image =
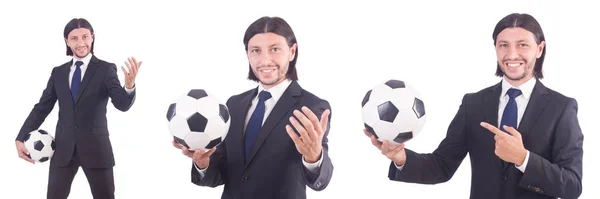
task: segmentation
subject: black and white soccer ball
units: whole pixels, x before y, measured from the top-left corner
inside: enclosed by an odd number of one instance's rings
[[[26,135],[24,140],[24,144],[29,153],[28,157],[36,162],[41,163],[45,162],[51,159],[53,155],[56,148],[56,144],[54,139],[47,131],[40,129],[33,131]]]
[[[213,148],[222,142],[225,138],[228,132],[230,125],[230,116],[228,107],[224,104],[215,96],[202,89],[191,89],[190,91],[177,98],[174,103],[169,105],[166,116],[168,123],[168,128],[175,142],[191,150],[195,150],[199,149],[206,150]]]
[[[420,93],[404,81],[396,80],[392,79],[377,85],[372,89],[367,92],[362,101],[362,117],[366,130],[373,135],[380,141],[386,140],[393,144],[403,143],[412,139],[420,133],[426,121],[425,107],[423,99]]]

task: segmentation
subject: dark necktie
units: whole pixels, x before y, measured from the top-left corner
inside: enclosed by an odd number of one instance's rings
[[[518,128],[517,125],[518,110],[515,98],[520,95],[521,95],[521,91],[517,89],[511,88],[507,91],[508,97],[509,95],[509,100],[504,110],[502,117],[500,128],[502,131],[506,132],[503,127],[504,125],[512,127],[516,129]]]
[[[256,139],[262,126],[263,119],[265,114],[265,101],[271,98],[271,94],[266,91],[261,91],[258,96],[259,99],[255,109],[251,117],[248,122],[245,132],[245,157],[246,161],[249,160],[252,149]]]
[[[80,66],[84,64],[83,63],[82,61],[77,61],[75,62],[76,68],[72,78],[71,85],[71,92],[74,103],[76,100],[77,94],[80,88],[81,78],[81,70]]]

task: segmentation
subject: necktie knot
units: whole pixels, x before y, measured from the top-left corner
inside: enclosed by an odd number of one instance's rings
[[[84,64],[83,63],[82,61],[76,61],[75,63],[76,67],[79,67]]]
[[[271,98],[272,97],[270,93],[271,92],[265,91],[261,91],[259,94],[259,102],[263,102]]]
[[[510,88],[507,92],[507,93],[509,96],[509,98],[513,99],[522,94],[521,90],[513,88]]]

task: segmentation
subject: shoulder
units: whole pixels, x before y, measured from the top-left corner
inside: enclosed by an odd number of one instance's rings
[[[245,96],[251,95],[254,90],[256,90],[256,88],[251,88],[253,89],[250,89],[241,93],[236,94],[229,97],[227,101],[227,105],[229,106],[231,102],[232,103],[238,102]]]
[[[563,94],[557,91],[550,88],[544,86],[545,91],[547,98],[551,100],[556,105],[564,107],[567,106],[577,106],[577,101],[574,97],[570,97]]]
[[[116,64],[107,61],[99,58],[94,55],[90,61],[99,66],[105,68],[115,68],[116,70]]]
[[[72,63],[72,61],[70,60],[66,62],[57,66],[54,66],[52,69],[51,74],[53,75],[58,71],[62,69],[66,69],[70,67]]]
[[[489,86],[480,90],[473,92],[465,93],[462,99],[462,103],[465,104],[481,102],[483,102],[484,98],[488,95],[496,92],[498,93],[498,95],[501,90],[501,84],[499,83]]]
[[[322,98],[307,90],[302,88],[301,91],[300,95],[299,100],[300,105],[309,107],[309,108],[330,109],[331,109],[330,103],[325,99]]]

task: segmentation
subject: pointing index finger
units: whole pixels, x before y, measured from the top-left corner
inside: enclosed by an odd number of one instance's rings
[[[489,130],[491,132],[497,135],[503,137],[501,136],[506,136],[508,135],[497,128],[488,123],[484,122],[481,122],[480,125],[485,128]]]

